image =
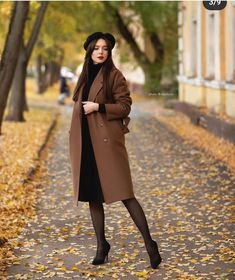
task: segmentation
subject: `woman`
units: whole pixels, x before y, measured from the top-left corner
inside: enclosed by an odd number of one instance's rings
[[[97,241],[97,252],[92,264],[96,265],[104,263],[108,256],[110,245],[105,238],[104,223],[104,216],[103,201],[107,204],[117,201],[122,201],[129,212],[134,222],[142,234],[149,257],[152,268],[157,268],[162,259],[159,253],[157,244],[151,237],[145,215],[133,192],[133,187],[127,152],[125,146],[125,133],[129,132],[127,125],[130,119],[128,116],[130,112],[132,102],[125,78],[122,74],[114,65],[112,58],[112,50],[115,44],[115,38],[109,33],[96,32],[90,35],[84,43],[84,48],[86,52],[83,69],[76,86],[73,97],[74,104],[69,137],[70,154],[74,192],[74,204],[78,207],[78,201],[84,201],[89,202],[89,207],[92,221],[96,235]]]

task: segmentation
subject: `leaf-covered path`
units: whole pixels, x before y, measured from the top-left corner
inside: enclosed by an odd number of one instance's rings
[[[153,238],[158,242],[163,261],[157,270],[150,269],[148,256],[141,236],[121,201],[108,205],[104,204],[106,220],[106,236],[111,245],[111,249],[108,263],[100,266],[94,266],[90,264],[96,252],[96,240],[93,230],[87,203],[81,202],[79,208],[74,207],[72,203],[72,185],[71,180],[68,147],[68,133],[71,115],[71,107],[67,106],[61,108],[61,114],[59,124],[50,141],[48,155],[45,161],[45,173],[38,189],[37,218],[29,224],[20,236],[16,243],[15,254],[19,257],[18,261],[7,269],[8,275],[7,279],[100,279],[190,279],[233,279],[234,240],[232,224],[232,217],[235,177],[224,165],[186,142],[149,114],[141,111],[141,102],[133,105],[131,114],[130,133],[126,135],[126,144],[129,156],[136,196],[145,212]]]

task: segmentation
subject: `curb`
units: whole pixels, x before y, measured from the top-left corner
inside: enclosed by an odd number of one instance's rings
[[[229,122],[219,118],[219,117],[215,115],[211,115],[207,113],[202,112],[194,105],[190,104],[186,102],[176,100],[172,100],[167,102],[165,107],[171,109],[175,109],[173,110],[178,111],[186,115],[190,120],[193,124],[201,127],[205,129],[209,132],[220,138],[222,138],[228,141],[233,144],[235,144],[235,138],[234,134],[235,128],[235,123],[229,123]]]
[[[37,157],[33,160],[37,160],[41,158],[40,157],[42,152],[45,148],[48,141],[53,130],[56,126],[57,122],[57,119],[60,113],[56,113],[54,118],[51,123],[47,131],[46,136],[43,142],[40,146],[37,152]],[[33,176],[39,165],[39,163],[36,163],[34,167],[29,168],[29,169],[26,173],[26,175],[24,179],[19,182],[23,184],[25,183]],[[4,238],[1,238],[0,241],[0,248],[6,243],[8,242],[8,239]]]
[[[52,122],[47,131],[45,138],[43,142],[40,146],[37,152],[37,158],[36,156],[35,160],[39,160],[41,156],[41,154],[45,148],[48,142],[53,131],[57,124],[57,119],[60,114],[61,113],[56,113],[54,118]],[[29,168],[29,169],[26,174],[26,178],[22,180],[22,182],[23,184],[27,182],[34,174],[37,169],[38,165],[38,163],[33,167]]]

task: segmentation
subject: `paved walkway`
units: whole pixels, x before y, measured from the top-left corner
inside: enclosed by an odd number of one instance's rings
[[[93,230],[87,203],[80,203],[79,209],[72,205],[72,187],[68,154],[68,133],[72,109],[68,106],[62,107],[59,125],[49,143],[50,151],[45,163],[46,168],[44,177],[38,190],[37,218],[29,224],[19,238],[22,244],[14,250],[19,259],[18,263],[8,267],[8,279],[142,279],[188,279],[206,279],[234,279],[232,261],[234,245],[232,237],[234,230],[232,226],[232,200],[234,196],[235,174],[231,174],[226,167],[201,151],[185,142],[150,115],[141,111],[141,103],[135,103],[131,111],[130,133],[126,135],[126,145],[128,150],[136,196],[145,211],[153,238],[158,242],[163,261],[158,270],[152,270],[149,265],[148,256],[141,236],[121,201],[108,205],[104,204],[106,219],[106,236],[111,245],[109,263],[97,267],[90,264],[96,252],[96,240]]]

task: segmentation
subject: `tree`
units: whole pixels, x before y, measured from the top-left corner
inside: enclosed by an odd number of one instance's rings
[[[27,66],[30,58],[40,30],[43,19],[48,3],[47,1],[43,1],[40,5],[29,39],[25,46],[24,39],[23,35],[19,44],[20,46],[20,51],[18,59],[12,87],[12,92],[10,100],[8,114],[5,120],[14,121],[25,121],[23,116],[24,108],[27,107],[25,86],[27,70]]]
[[[24,28],[28,13],[29,9],[29,2],[17,1],[13,3],[12,12],[6,39],[0,64],[0,133],[1,135],[1,130],[3,117],[7,102],[8,97],[16,66],[19,52],[20,52],[20,42],[23,35]]]
[[[81,50],[83,49],[82,45],[89,31],[93,29],[98,30],[105,30],[106,26],[104,19],[105,13],[102,3],[94,2],[81,2],[80,1],[67,3],[68,2],[51,2],[46,13],[36,47],[33,54],[31,63],[34,63],[36,87],[38,93],[42,93],[46,88],[50,84],[58,79],[58,71],[63,62],[70,68],[75,71],[78,65],[82,62],[83,58]],[[44,71],[41,71],[43,67]]]
[[[60,70],[61,66],[64,56],[64,49],[56,44],[52,46],[47,48],[44,47],[41,51],[41,53],[38,49],[37,52],[36,56],[34,60],[35,70],[34,72],[36,85],[36,93],[41,94],[47,89],[47,87],[52,85],[59,80],[60,76]],[[44,71],[42,71],[42,66],[44,66]]]
[[[177,55],[176,51],[177,49],[177,2],[142,2],[131,1],[122,3],[105,1],[103,3],[106,9],[107,13],[111,15],[110,21],[114,19],[118,30],[129,46],[133,54],[135,59],[144,71],[146,79],[146,89],[151,91],[162,90],[161,82],[164,72],[167,74],[171,74],[168,68],[172,68],[172,64],[176,64],[178,62],[174,59]],[[130,27],[135,23],[137,17],[143,29],[143,37],[148,40],[152,47],[154,55],[150,58],[145,50],[141,50]],[[175,71],[172,75],[176,75],[177,68],[174,66]],[[130,13],[125,13],[127,9]],[[125,8],[124,12],[121,11]],[[165,69],[164,67],[168,65]]]

